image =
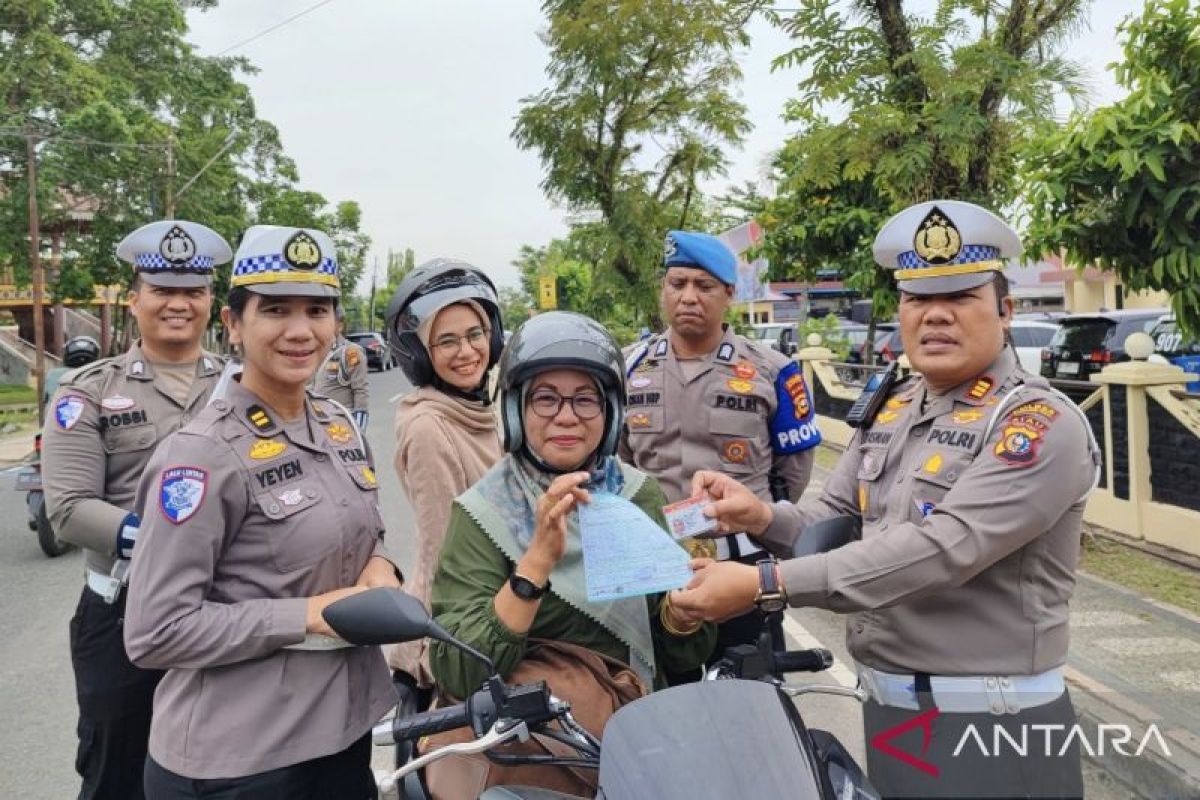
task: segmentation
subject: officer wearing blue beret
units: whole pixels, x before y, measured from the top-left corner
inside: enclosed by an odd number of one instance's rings
[[[658,479],[670,503],[690,497],[692,475],[700,469],[716,469],[741,482],[765,502],[773,499],[772,482],[782,498],[798,500],[808,483],[816,446],[820,441],[807,385],[798,364],[782,354],[735,333],[724,321],[737,281],[737,259],[726,245],[710,234],[672,230],[667,234],[660,304],[668,329],[633,348],[627,356],[628,411],[621,446],[621,457]],[[694,538],[687,543],[693,553],[753,565],[769,555],[742,532],[711,540]],[[715,658],[729,646],[757,641],[766,617],[756,609],[721,624]],[[693,676],[671,676],[673,682],[681,682]],[[782,630],[774,631],[778,642],[782,643]]]

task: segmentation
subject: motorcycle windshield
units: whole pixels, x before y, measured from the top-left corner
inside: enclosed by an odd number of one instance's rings
[[[791,702],[770,685],[759,681],[721,680],[684,685],[661,691],[625,706],[610,719],[604,730],[599,778],[601,799],[610,800],[693,800],[697,798],[820,798],[821,792],[808,733],[797,728],[784,705]]]

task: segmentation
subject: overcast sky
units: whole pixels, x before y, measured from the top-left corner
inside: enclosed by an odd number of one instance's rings
[[[543,89],[546,52],[536,36],[545,23],[535,0],[329,0],[325,5],[231,52],[249,57],[260,72],[247,78],[260,116],[279,127],[286,150],[299,167],[302,187],[322,193],[331,202],[353,198],[362,205],[364,227],[381,262],[388,248],[414,248],[418,262],[439,256],[459,257],[485,269],[501,284],[515,284],[517,271],[510,264],[522,244],[542,245],[565,231],[564,212],[548,203],[538,186],[542,174],[536,155],[518,150],[509,137],[520,99]],[[788,130],[779,118],[785,100],[794,94],[795,71],[770,72],[770,59],[790,48],[785,36],[760,20],[750,25],[753,44],[741,57],[744,73],[741,93],[755,127],[741,151],[733,154],[729,176],[706,188],[719,193],[727,184],[759,179],[770,152],[781,144]],[[319,0],[243,0],[224,2],[211,12],[190,14],[191,39],[204,54],[217,54],[316,4]],[[1071,40],[1066,52],[1088,69],[1095,104],[1110,102],[1119,94],[1105,65],[1121,57],[1114,39],[1116,23],[1136,4],[1127,0],[1094,0],[1090,28]],[[933,0],[909,0],[917,11],[934,6]]]

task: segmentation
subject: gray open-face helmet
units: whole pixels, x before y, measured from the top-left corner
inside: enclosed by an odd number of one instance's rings
[[[600,445],[590,460],[615,454],[623,421],[626,399],[624,361],[618,344],[602,325],[589,317],[571,312],[556,311],[539,314],[522,325],[511,337],[500,361],[499,387],[502,394],[501,408],[505,450],[510,453],[528,452],[523,431],[523,401],[526,384],[539,373],[554,369],[576,369],[586,372],[597,380],[604,396],[605,426]]]
[[[484,309],[490,329],[488,370],[496,364],[504,347],[503,327],[497,294],[493,283],[482,271],[468,263],[454,259],[438,258],[418,266],[403,279],[390,300],[386,314],[387,338],[396,360],[409,380],[416,386],[428,385],[434,381],[435,374],[429,353],[418,337],[418,329],[424,321],[433,317],[444,307],[466,300],[472,300]]]
[[[98,359],[100,352],[100,346],[92,336],[80,335],[70,339],[64,344],[62,361],[64,366],[72,368],[82,366]]]

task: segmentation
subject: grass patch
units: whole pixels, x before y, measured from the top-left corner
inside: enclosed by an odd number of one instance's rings
[[[1200,615],[1200,582],[1195,571],[1169,563],[1116,542],[1098,537],[1086,537],[1081,555],[1080,568],[1091,574],[1128,588],[1143,595],[1181,608],[1193,614]]]
[[[22,384],[0,384],[0,405],[13,404],[36,403],[38,398],[34,389]]]

